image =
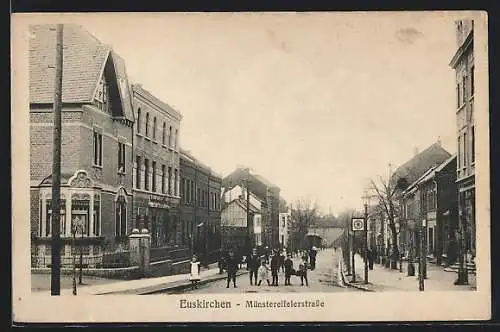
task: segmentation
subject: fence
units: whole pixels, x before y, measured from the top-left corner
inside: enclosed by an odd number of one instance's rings
[[[168,260],[172,260],[173,263],[189,259],[189,248],[161,247],[156,248],[150,248],[150,261],[151,263]]]
[[[83,255],[80,264],[80,256],[79,254],[72,256],[61,256],[61,268],[72,268],[75,267],[80,269],[80,265],[83,268],[119,268],[130,267],[130,251],[120,251],[116,252],[104,253],[96,255]],[[51,256],[45,256],[31,255],[31,266],[34,267],[51,268]]]

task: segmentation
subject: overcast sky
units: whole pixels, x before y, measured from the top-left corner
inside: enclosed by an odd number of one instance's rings
[[[238,165],[246,165],[282,188],[282,196],[290,202],[305,195],[313,198],[324,212],[337,213],[346,208],[361,208],[361,195],[369,179],[379,174],[388,175],[390,162],[394,168],[412,157],[414,148],[424,149],[441,138],[443,146],[451,153],[455,153],[455,89],[454,74],[448,64],[456,49],[454,19],[441,14],[429,16],[422,14],[292,14],[144,14],[140,16],[125,16],[121,14],[93,16],[92,20],[77,17],[71,22],[80,23],[103,42],[110,44],[125,60],[130,78],[178,110],[183,116],[180,133],[180,144],[219,173],[228,174]]]

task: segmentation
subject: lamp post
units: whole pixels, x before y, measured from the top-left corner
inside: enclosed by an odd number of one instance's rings
[[[75,257],[76,250],[74,251],[72,255],[73,257],[73,278],[72,282],[73,290],[73,295],[77,295],[76,272],[76,255]],[[72,227],[72,232],[73,240],[72,247],[76,249],[76,236],[77,228],[75,224],[73,224]]]
[[[80,218],[78,227],[80,231],[81,239],[82,240],[80,244],[80,254],[79,265],[80,263],[79,270],[79,285],[81,285],[83,284],[82,280],[83,272],[83,241],[84,233],[83,222]]]

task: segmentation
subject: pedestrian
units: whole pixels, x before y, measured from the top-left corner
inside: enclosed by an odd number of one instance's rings
[[[289,253],[288,252],[287,257],[284,262],[285,274],[285,285],[286,285],[290,286],[291,284],[290,279],[293,272],[293,261],[291,257],[291,253]]]
[[[314,245],[310,250],[309,253],[310,262],[310,266],[311,270],[314,270],[316,265],[316,261],[317,249]]]
[[[230,282],[232,279],[234,288],[236,288],[236,273],[238,270],[238,260],[235,256],[234,252],[230,250],[229,255],[229,256],[226,263],[227,277],[227,284],[226,288],[229,288]]]
[[[279,255],[277,251],[275,251],[271,257],[271,265],[272,281],[272,285],[274,286],[278,286],[278,273],[280,261]]]
[[[307,287],[308,285],[308,280],[307,276],[308,270],[308,265],[307,259],[304,259],[304,257],[299,267],[301,282],[301,286],[304,286],[304,280]]]
[[[223,251],[221,251],[220,254],[218,263],[219,273],[220,274],[222,274],[225,268],[225,256]]]
[[[258,286],[260,286],[263,280],[266,280],[269,287],[270,286],[271,286],[269,279],[268,270],[268,268],[264,260],[263,260],[258,270],[258,274],[259,278],[258,282]]]
[[[373,251],[369,249],[367,251],[367,256],[368,260],[369,270],[373,270],[374,258]]]
[[[200,263],[196,256],[197,255],[193,255],[191,262],[191,268],[190,277],[191,285],[191,289],[197,289],[198,282],[200,281]]]
[[[253,284],[257,285],[257,272],[260,264],[260,260],[256,249],[253,249],[252,253],[250,255],[247,260],[247,269],[249,272],[250,281],[250,285],[254,285]]]
[[[282,250],[279,255],[279,265],[282,271],[284,272],[285,270],[284,262],[286,257],[284,252]]]

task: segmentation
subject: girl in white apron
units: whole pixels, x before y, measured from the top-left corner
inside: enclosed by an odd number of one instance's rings
[[[197,259],[196,256],[193,255],[191,263],[191,270],[190,274],[191,286],[192,289],[197,289],[197,285],[200,280],[200,263]]]

